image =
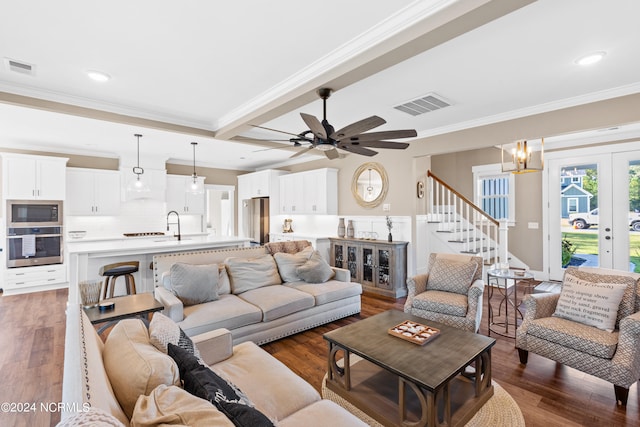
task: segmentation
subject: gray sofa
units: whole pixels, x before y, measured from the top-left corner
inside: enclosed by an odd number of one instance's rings
[[[104,344],[80,306],[67,307],[63,391],[64,409],[60,426],[97,425],[127,425],[161,425],[176,424],[198,426],[233,425],[216,407],[181,388],[179,369],[173,359],[155,347],[146,326],[140,319],[124,319],[113,329]],[[295,426],[367,426],[357,418],[333,402],[322,399],[315,389],[273,357],[253,343],[246,342],[233,347],[230,331],[222,329],[192,337],[204,363],[214,372],[237,386],[255,408],[280,427]]]
[[[222,328],[232,331],[234,345],[249,340],[259,345],[355,314],[360,313],[362,285],[350,281],[349,271],[332,267],[336,276],[322,283],[310,283],[300,280],[292,280],[290,272],[282,271],[282,253],[293,255],[311,243],[300,241],[256,247],[212,250],[154,256],[155,298],[165,306],[164,314],[173,320],[190,336]],[[217,264],[220,272],[217,285],[218,293],[216,300],[186,306],[171,290],[171,268],[177,263],[202,266]],[[252,261],[259,259],[255,272],[251,271]],[[268,281],[265,276],[277,279]],[[277,270],[273,276],[273,265]]]

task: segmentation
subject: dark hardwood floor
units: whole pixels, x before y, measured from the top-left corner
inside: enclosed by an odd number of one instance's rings
[[[39,404],[61,401],[64,345],[66,289],[24,295],[0,297],[0,385],[0,402],[36,403],[37,410],[23,413],[8,413],[0,411],[0,426],[53,426],[61,419],[57,411],[41,411]],[[513,339],[498,338],[492,353],[493,377],[518,403],[528,426],[640,426],[640,400],[637,383],[631,387],[628,405],[625,409],[615,406],[613,388],[611,384],[531,353],[526,368],[519,364]],[[389,301],[363,295],[361,314],[344,319],[265,345],[264,349],[280,360],[319,390],[327,362],[327,346],[322,337],[325,332],[351,323],[388,309],[402,309],[403,300]],[[487,334],[485,318],[480,333]]]

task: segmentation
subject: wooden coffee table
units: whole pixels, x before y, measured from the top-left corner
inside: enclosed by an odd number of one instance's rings
[[[495,339],[465,331],[398,311],[391,310],[324,334],[329,344],[329,355],[327,381],[327,388],[358,409],[385,426],[409,425],[416,426],[461,426],[467,423],[479,409],[493,394],[491,378],[491,348],[495,343]],[[423,346],[389,335],[387,330],[406,320],[423,324],[440,329],[440,335]],[[461,375],[470,363],[474,363],[475,375]],[[350,358],[353,353],[362,359],[354,363]],[[407,394],[407,386],[412,392]],[[341,367],[338,361],[343,358]]]
[[[154,298],[153,293],[139,293],[141,294],[128,295],[102,300],[101,303],[106,302],[114,302],[114,308],[102,311],[97,307],[84,309],[92,325],[95,324],[106,323],[97,330],[99,334],[109,326],[118,321],[126,318],[141,317],[148,319],[149,314],[163,310],[164,306]]]

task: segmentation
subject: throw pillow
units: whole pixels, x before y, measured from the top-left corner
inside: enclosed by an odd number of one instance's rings
[[[328,263],[324,260],[318,251],[314,251],[310,258],[296,270],[297,275],[303,280],[308,283],[324,283],[333,277],[335,273]]]
[[[168,354],[168,344],[170,343],[178,346],[186,350],[196,357],[200,357],[199,352],[190,337],[171,319],[159,312],[155,312],[149,325],[150,343],[163,353]]]
[[[314,252],[313,247],[309,246],[301,251],[293,254],[282,252],[275,253],[273,256],[276,262],[280,276],[283,282],[295,282],[300,280],[296,270],[306,262]]]
[[[140,395],[147,395],[159,384],[180,385],[180,379],[177,365],[172,358],[156,349],[149,341],[148,331],[141,319],[123,319],[111,331],[104,345],[103,354],[104,367],[116,397],[127,417],[131,418],[136,401]]]
[[[140,396],[136,404],[131,421],[132,426],[149,426],[187,425],[191,427],[234,426],[233,422],[208,401],[195,396],[177,386],[158,385],[148,396]]]
[[[183,303],[186,306],[198,304],[218,299],[217,286],[219,271],[217,264],[205,265],[194,265],[182,263],[176,263],[171,266],[170,270],[172,291]]]
[[[450,292],[466,295],[473,282],[473,279],[478,265],[474,262],[464,262],[443,258],[436,258],[429,272],[427,282],[427,290],[434,290]]]
[[[239,294],[246,291],[272,285],[281,284],[282,282],[273,256],[267,254],[254,258],[248,258],[232,257],[225,260],[233,294]]]
[[[590,282],[579,278],[571,274],[565,274],[560,295],[554,316],[563,318],[611,332],[614,330],[619,306],[627,286],[626,284],[606,283]]]
[[[169,355],[177,362],[184,389],[194,395],[211,402],[221,411],[237,426],[273,426],[272,422],[262,413],[245,402],[237,392],[237,389],[206,366],[201,365],[193,355],[172,344],[168,344]]]
[[[112,415],[97,407],[89,407],[88,410],[79,412],[66,418],[56,425],[56,427],[82,427],[86,426],[107,427],[125,427],[124,424]]]
[[[269,242],[264,245],[267,250],[270,254],[274,255],[281,252],[293,254],[301,251],[307,247],[311,246],[310,242],[306,240],[295,240],[293,241]]]

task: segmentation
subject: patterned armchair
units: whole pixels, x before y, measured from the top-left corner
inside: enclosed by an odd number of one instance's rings
[[[640,274],[600,268],[570,267],[565,271],[562,294],[530,294],[524,300],[526,310],[523,321],[516,334],[516,344],[521,364],[527,364],[529,351],[613,383],[617,403],[626,406],[630,386],[640,378]],[[612,332],[587,324],[589,321],[577,321],[567,319],[563,306],[566,299],[564,288],[568,287],[568,278],[574,281],[579,280],[589,283],[598,283],[601,287],[614,288],[618,284],[624,284],[620,292],[621,298],[617,313],[612,309],[611,324],[616,323]],[[581,307],[582,299],[575,304]],[[595,312],[592,307],[585,312]]]
[[[478,331],[482,315],[482,297],[484,290],[482,257],[456,254],[435,253],[430,255],[428,273],[415,276],[407,280],[408,293],[404,308],[405,312],[427,319],[443,323],[458,328],[474,332]]]

